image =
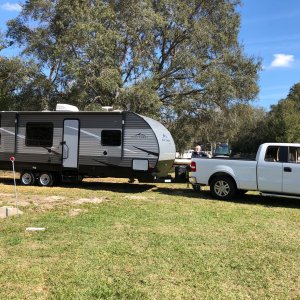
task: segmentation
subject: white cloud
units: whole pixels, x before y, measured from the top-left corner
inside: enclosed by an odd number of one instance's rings
[[[291,65],[294,61],[294,55],[280,54],[274,54],[274,60],[272,62],[270,67],[276,68],[279,67],[290,67]]]
[[[8,11],[17,11],[17,12],[21,11],[21,5],[17,4],[19,3],[14,3],[6,2],[5,4],[1,5],[1,9]]]

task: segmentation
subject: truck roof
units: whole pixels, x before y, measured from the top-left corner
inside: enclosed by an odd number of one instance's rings
[[[276,143],[278,142],[274,143],[270,142],[271,143],[265,143],[261,145],[270,146],[285,146],[290,147],[295,146],[293,147],[297,146],[300,147],[300,143]]]

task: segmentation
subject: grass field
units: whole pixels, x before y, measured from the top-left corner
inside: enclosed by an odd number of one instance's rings
[[[107,180],[103,182],[99,180],[85,181],[78,187],[68,185],[50,188],[30,187],[18,187],[20,209],[25,213],[19,217],[0,219],[0,299],[300,299],[300,200],[294,200],[265,198],[249,193],[233,201],[219,201],[212,199],[207,191],[197,193],[183,185],[128,184],[123,180]],[[15,204],[12,179],[0,178],[0,206]],[[46,231],[30,233],[24,230],[28,227],[45,227]]]

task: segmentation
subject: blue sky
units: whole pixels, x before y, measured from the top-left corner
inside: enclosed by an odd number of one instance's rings
[[[300,0],[289,0],[283,1],[277,0],[243,0],[243,4],[240,9],[241,15],[241,29],[239,37],[241,42],[244,46],[244,50],[247,55],[262,58],[264,68],[260,73],[259,85],[260,87],[260,92],[254,104],[258,106],[262,106],[268,110],[272,104],[276,104],[281,99],[286,97],[291,87],[296,83],[300,82]],[[6,22],[17,15],[21,9],[18,3],[24,2],[0,0],[0,29],[4,31]],[[9,55],[6,51],[1,54]]]
[[[269,109],[271,104],[275,104],[281,99],[286,97],[291,87],[296,83],[300,82],[300,0],[294,0],[279,1],[274,0],[244,0],[241,9],[241,23],[240,40],[244,46],[245,54],[262,58],[264,69],[260,74],[259,87],[260,85],[260,92],[255,104]]]

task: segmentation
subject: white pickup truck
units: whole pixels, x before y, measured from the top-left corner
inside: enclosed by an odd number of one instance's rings
[[[192,158],[191,163],[190,181],[195,189],[203,185],[208,185],[213,196],[219,199],[229,199],[240,193],[250,190],[255,190],[260,191],[262,195],[293,198],[300,197],[300,144],[288,143],[266,143],[259,146],[255,161],[228,158],[224,159],[214,158],[210,159],[200,158]]]

